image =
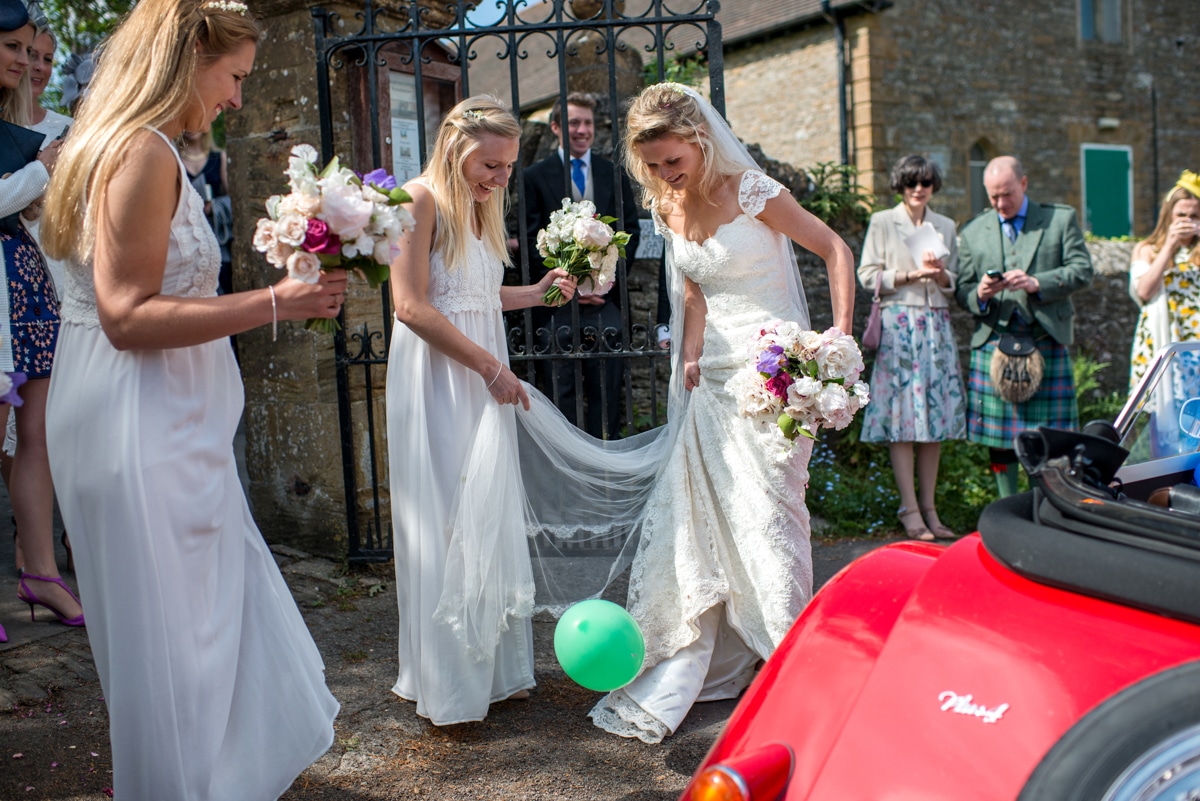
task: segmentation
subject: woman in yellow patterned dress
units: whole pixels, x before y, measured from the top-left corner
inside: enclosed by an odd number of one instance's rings
[[[1130,271],[1130,295],[1142,307],[1135,333],[1131,361],[1130,389],[1135,388],[1159,350],[1174,342],[1200,340],[1200,196],[1200,176],[1185,169],[1179,180],[1166,197],[1159,215],[1158,224],[1151,235],[1134,249]]]

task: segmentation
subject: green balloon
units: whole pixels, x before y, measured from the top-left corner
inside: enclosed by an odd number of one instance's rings
[[[637,676],[645,656],[644,638],[636,621],[620,606],[608,601],[594,599],[578,603],[569,608],[560,619],[555,629],[554,646],[556,657],[567,675],[578,684],[588,689],[606,692],[625,686]]]

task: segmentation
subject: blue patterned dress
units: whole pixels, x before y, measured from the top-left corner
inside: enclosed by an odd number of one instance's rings
[[[0,233],[8,301],[8,319],[14,372],[24,372],[29,379],[49,377],[56,345],[60,318],[59,301],[40,249],[22,224],[16,237]]]

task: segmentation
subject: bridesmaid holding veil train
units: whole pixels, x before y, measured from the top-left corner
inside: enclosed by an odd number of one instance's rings
[[[216,296],[220,251],[173,142],[183,131],[207,131],[220,112],[238,109],[262,31],[238,0],[141,0],[101,50],[99,67],[52,179],[40,233],[49,254],[68,260],[59,339],[47,410],[47,433],[64,522],[71,532],[88,634],[109,714],[116,799],[205,801],[276,799],[331,743],[338,704],[325,686],[323,661],[249,510],[236,469],[232,443],[244,403],[241,381],[228,336],[280,320],[337,316],[345,287],[345,271],[326,272],[315,285],[286,278],[268,288]]]
[[[509,369],[502,311],[538,305],[553,281],[570,300],[576,282],[560,270],[550,270],[536,286],[500,286],[508,257],[504,224],[505,191],[519,152],[521,127],[511,113],[491,97],[463,99],[441,122],[435,146],[423,173],[408,184],[416,226],[403,242],[390,279],[397,322],[390,345],[386,391],[390,475],[399,615],[399,675],[392,692],[416,704],[416,712],[438,726],[484,719],[492,702],[523,696],[534,686],[531,623],[533,589],[517,453],[515,407],[552,406]]]

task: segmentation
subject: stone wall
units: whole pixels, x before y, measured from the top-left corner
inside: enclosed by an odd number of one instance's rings
[[[729,51],[725,57],[726,116],[737,135],[746,143],[757,143],[773,158],[802,167],[828,161],[840,161],[837,85],[837,57],[832,28],[824,25]]]
[[[1135,234],[1147,235],[1156,216],[1153,125],[1150,87],[1157,89],[1158,186],[1161,194],[1173,183],[1182,168],[1195,167],[1200,145],[1200,98],[1193,69],[1197,6],[1194,0],[1131,0],[1124,4],[1123,42],[1081,41],[1077,2],[1046,3],[1035,0],[965,3],[954,0],[897,0],[884,12],[851,18],[847,28],[852,60],[854,133],[857,163],[876,192],[886,193],[889,165],[908,152],[928,152],[946,166],[946,185],[935,201],[936,208],[963,223],[969,214],[967,173],[970,147],[983,140],[987,156],[1010,153],[1021,158],[1030,176],[1030,195],[1044,202],[1066,202],[1081,210],[1081,143],[1131,146],[1133,151]],[[1116,128],[1101,129],[1099,119],[1115,121]]]
[[[250,500],[264,537],[319,554],[345,554],[346,523],[332,337],[306,332],[300,323],[280,323],[278,341],[272,342],[269,327],[254,330],[238,336],[238,350],[246,394],[244,423]],[[265,19],[266,35],[258,50],[255,68],[244,84],[244,109],[227,117],[227,144],[234,224],[234,281],[236,290],[263,287],[281,277],[250,245],[256,220],[264,215],[263,202],[269,196],[286,190],[284,172],[291,147],[304,142],[320,148],[313,24],[308,2],[279,0],[256,9]],[[353,9],[342,7],[350,20]]]

